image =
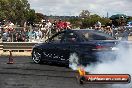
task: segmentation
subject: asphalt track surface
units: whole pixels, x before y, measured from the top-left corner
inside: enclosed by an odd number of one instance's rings
[[[7,64],[8,60],[8,57],[1,57],[0,55],[0,88],[113,88],[113,87],[113,85],[111,84],[85,84],[83,85],[79,84],[76,78],[76,75],[79,73],[76,71],[74,71],[69,68],[65,68],[67,67],[57,65],[43,64],[42,65],[33,63],[33,60],[32,62],[31,57],[13,57],[15,63],[13,64]],[[117,86],[116,86],[115,88],[122,88]]]

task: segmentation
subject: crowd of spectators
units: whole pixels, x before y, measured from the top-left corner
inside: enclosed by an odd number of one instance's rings
[[[101,22],[97,21],[96,25],[95,23],[95,28],[93,29],[101,31],[116,38],[116,39],[120,39],[118,38],[121,37],[123,41],[124,40],[128,40],[128,36],[131,35],[132,31],[132,27],[131,26],[126,24],[127,23],[121,22],[120,21],[120,26],[116,27],[114,25],[112,22],[112,20],[109,20],[111,21],[104,26],[101,25]]]
[[[71,25],[70,22],[64,21],[60,20],[62,19],[52,21],[47,19],[43,20],[41,20],[41,22],[34,27],[30,25],[30,26],[26,24],[23,24],[26,26],[22,27],[17,27],[19,26],[15,25],[10,21],[5,22],[4,20],[4,23],[0,22],[0,39],[2,39],[2,41],[7,42],[33,42],[44,41],[51,36],[56,33],[60,31],[65,30],[71,29]],[[98,30],[115,37],[116,36],[122,35],[126,40],[127,40],[129,33],[130,33],[127,28],[126,29],[124,23],[122,23],[120,27],[116,28],[115,27],[112,23],[112,21],[111,21],[104,26],[103,27],[100,21],[97,21],[95,25],[94,24],[94,28],[90,28],[93,29]]]
[[[51,23],[48,19],[46,22],[46,20],[42,20],[40,24],[39,23],[39,28],[42,30],[43,34],[48,35],[49,32],[49,34],[57,32],[64,30],[71,29],[71,24],[70,23],[66,21],[62,21],[61,19],[57,20],[59,21],[55,20]]]
[[[43,40],[48,38],[52,35],[60,31],[64,30],[71,29],[71,26],[69,22],[65,21],[63,21],[60,19],[61,20],[56,21],[58,20],[54,20],[52,23],[50,20],[42,20],[39,24],[38,26],[34,27],[30,26],[22,27],[18,27],[11,22],[12,21],[6,22],[6,24],[0,26],[0,31],[1,37],[3,42],[33,42],[33,41],[35,42]]]
[[[93,29],[105,32],[107,34],[112,35],[113,30],[114,28],[114,24],[113,26],[112,21],[109,22],[105,25],[103,27],[100,21],[97,21],[95,25],[95,28]]]

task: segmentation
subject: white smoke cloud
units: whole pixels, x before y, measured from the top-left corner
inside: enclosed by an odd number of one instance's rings
[[[119,47],[119,49],[116,53],[117,56],[115,60],[113,61],[109,61],[111,62],[104,60],[102,63],[98,63],[98,64],[85,67],[85,70],[91,73],[98,74],[128,74],[132,75],[132,68],[131,70],[132,64],[132,46],[129,46],[129,49],[127,46],[127,48],[121,45],[117,46]],[[126,85],[122,84],[118,85],[119,84],[112,85],[112,88],[130,88],[132,87],[132,83],[128,84],[124,84]],[[107,55],[108,59],[110,55]],[[103,54],[102,56],[104,56]]]
[[[116,51],[115,54],[116,55],[118,56],[114,59],[116,60],[109,60],[107,59],[112,57],[111,56],[110,54],[103,55],[105,54],[100,55],[98,58],[99,59],[103,62],[99,63],[95,64],[96,63],[87,66],[83,68],[85,69],[85,71],[89,72],[91,74],[128,74],[132,75],[132,68],[131,70],[132,64],[132,44],[129,45],[129,47],[127,47],[123,45],[121,44],[123,43],[119,44],[117,47],[120,49]],[[132,88],[132,83],[128,84],[124,84],[126,85],[122,84],[123,85],[119,84],[121,85],[112,85],[112,88]],[[77,70],[78,66],[77,68],[77,65],[75,65],[70,68],[75,68],[72,70]],[[77,58],[75,55],[74,58]],[[102,59],[103,57],[103,61]]]
[[[107,58],[112,57],[109,55],[108,54],[106,60],[102,60],[104,61],[102,63],[98,63],[95,67],[95,65],[90,67],[90,66],[87,67],[87,71],[89,68],[92,68],[91,72],[94,73],[101,73],[106,74],[104,73],[109,74],[109,73],[112,74],[118,74],[116,73],[121,74],[132,74],[132,69],[129,68],[132,67],[132,46],[128,47],[130,48],[127,47],[127,48],[123,46],[119,46],[119,50],[116,52],[115,53],[117,56],[115,60],[113,61],[107,61]],[[102,56],[104,56],[103,54]]]

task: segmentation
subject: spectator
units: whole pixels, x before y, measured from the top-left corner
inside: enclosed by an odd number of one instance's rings
[[[11,31],[8,31],[8,37],[7,41],[10,42],[12,41],[12,36]]]
[[[106,25],[106,32],[110,35],[114,34],[113,33],[112,26],[113,28],[112,20],[110,20]]]
[[[42,24],[40,24],[41,29],[42,33],[42,39],[46,34],[46,27],[45,29],[46,24],[46,20],[44,20],[43,19]]]
[[[57,22],[57,26],[58,30],[56,31],[60,31],[64,29],[64,24],[61,19],[60,19],[58,23]]]
[[[48,19],[47,22],[45,26],[46,31],[45,35],[45,39],[46,37],[47,35],[49,37],[51,34],[51,27],[52,25],[50,21]]]
[[[70,29],[72,28],[69,26],[71,26],[70,22],[65,21],[63,24],[64,25],[64,29],[67,29],[65,30]]]
[[[32,30],[29,34],[30,41],[31,40],[35,40],[36,39],[36,35],[35,30]]]
[[[121,16],[119,20],[119,26],[125,26],[126,25],[126,21],[124,17],[125,16]]]
[[[53,21],[52,26],[51,33],[54,34],[57,32],[57,21],[55,19],[54,22]]]
[[[46,25],[49,29],[50,28],[52,24],[51,23],[48,19]]]
[[[24,39],[24,35],[22,31],[21,32],[17,32],[16,34],[16,38],[17,42],[24,42],[25,38]]]
[[[8,36],[8,31],[6,29],[4,33],[3,32],[2,40],[3,42],[7,42]]]
[[[66,20],[64,23],[63,21],[64,29],[68,30],[66,29],[68,29],[68,25]]]
[[[15,28],[12,32],[12,42],[16,42],[16,31]]]
[[[67,22],[67,29],[71,29],[71,25],[70,22]]]
[[[36,30],[35,32],[36,34],[36,39],[41,39],[42,37],[42,32],[40,30]]]
[[[29,33],[27,29],[24,30],[25,38],[25,42],[28,42],[29,40]]]
[[[97,21],[95,25],[95,29],[98,30],[102,29],[101,28],[101,22]]]
[[[54,22],[53,21],[52,26],[54,26],[56,29],[57,25],[57,21],[55,19]]]
[[[10,31],[12,31],[14,26],[14,24],[10,21],[9,20],[9,25],[8,26]]]

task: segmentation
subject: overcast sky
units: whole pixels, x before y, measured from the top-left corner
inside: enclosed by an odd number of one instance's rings
[[[78,16],[82,9],[83,10],[88,10],[92,13],[90,14],[97,14],[101,16],[105,16],[105,17],[107,16],[107,12],[109,12],[109,16],[111,16],[113,14],[120,14],[122,13],[127,15],[132,16],[132,0],[28,0],[31,6],[31,8],[36,10],[36,12],[40,12],[47,15],[74,15]]]

